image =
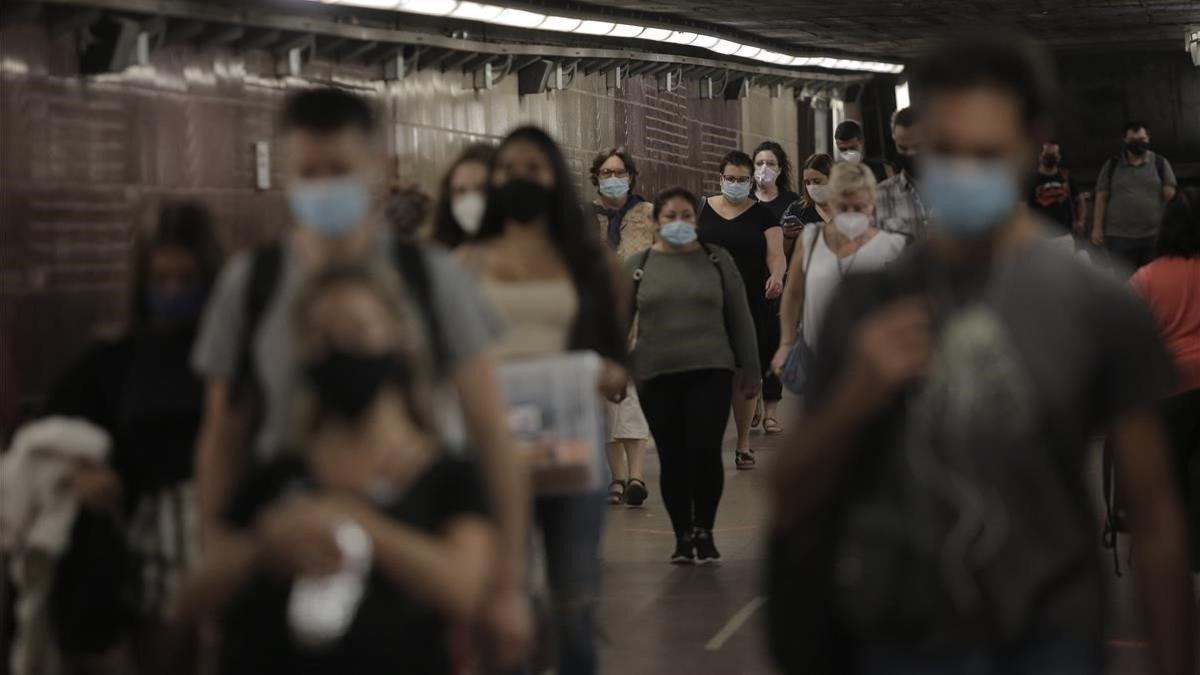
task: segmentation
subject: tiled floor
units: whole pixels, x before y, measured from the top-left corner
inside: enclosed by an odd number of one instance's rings
[[[643,508],[612,507],[604,544],[604,579],[599,612],[602,648],[602,673],[614,675],[756,675],[774,673],[765,652],[761,618],[759,581],[765,521],[765,492],[773,460],[785,438],[755,436],[753,443],[758,449],[759,468],[751,471],[734,471],[731,451],[726,454],[726,482],[715,537],[724,559],[720,568],[672,567],[666,561],[674,545],[670,525],[658,495],[658,465],[652,450],[647,459],[647,479],[652,495]],[[1128,574],[1112,582],[1113,617],[1108,645],[1109,674],[1134,675],[1150,672],[1148,647],[1138,622],[1133,574]],[[1111,578],[1111,555],[1104,555],[1104,566]],[[1098,547],[1098,555],[1108,554]],[[1098,476],[1098,464],[1092,473]]]

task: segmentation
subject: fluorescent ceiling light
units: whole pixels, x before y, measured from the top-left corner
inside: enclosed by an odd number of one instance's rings
[[[511,9],[505,9],[492,21],[499,24],[524,28],[534,28],[540,25],[546,18],[544,14],[509,8]]]
[[[615,24],[611,22],[598,21],[594,20],[585,20],[571,32],[576,33],[594,35],[607,35],[614,28]]]
[[[661,41],[665,40],[672,35],[672,31],[666,29],[656,28],[645,28],[641,34],[638,37],[646,40]]]
[[[667,39],[669,42],[677,44],[688,45],[692,44],[697,39],[697,34],[688,32],[682,32],[676,31],[670,35]]]
[[[638,37],[645,29],[641,26],[626,24],[617,24],[608,35],[615,37],[629,38]]]
[[[342,0],[340,4],[380,9],[395,9],[399,3],[399,0]],[[329,4],[339,4],[334,0],[334,1],[326,0]]]
[[[711,48],[715,52],[726,55],[732,55],[743,47],[741,44],[725,40],[719,40],[715,46]]]
[[[755,57],[757,60],[769,63],[780,63],[785,60],[790,61],[790,57],[787,57],[782,54],[768,51],[766,50],[761,50]]]
[[[734,53],[735,56],[746,58],[755,58],[762,50],[762,49],[749,46],[743,46]]]
[[[445,16],[451,13],[456,7],[458,3],[454,0],[400,0],[397,9],[402,11],[437,16]]]
[[[581,20],[557,16],[548,16],[538,27],[539,29],[563,32],[570,32],[580,25]]]
[[[716,37],[704,35],[698,35],[692,43],[692,46],[708,49],[712,48],[720,41]]]
[[[489,22],[498,17],[504,10],[504,8],[497,6],[464,1],[459,3],[450,16],[457,18]]]

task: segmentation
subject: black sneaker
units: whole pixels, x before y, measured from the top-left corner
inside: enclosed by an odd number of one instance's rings
[[[711,531],[698,528],[694,530],[692,541],[696,552],[697,562],[702,565],[719,564],[721,556],[714,543]]]
[[[695,555],[693,541],[690,536],[678,536],[675,550],[670,559],[670,563],[674,565],[690,565],[695,563]]]

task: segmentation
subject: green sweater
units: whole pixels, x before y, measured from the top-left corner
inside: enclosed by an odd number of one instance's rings
[[[709,245],[718,260],[715,265],[702,249],[684,253],[666,253],[650,250],[635,301],[637,328],[636,344],[632,356],[634,375],[639,382],[659,375],[703,369],[733,369],[744,366],[745,384],[760,384],[761,377],[755,327],[745,293],[743,281],[731,256],[724,248]],[[627,278],[631,278],[646,254],[639,252],[629,257],[623,264]],[[724,277],[723,298],[721,273]]]

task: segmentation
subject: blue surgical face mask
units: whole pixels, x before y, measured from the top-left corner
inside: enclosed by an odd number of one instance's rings
[[[340,178],[316,181],[299,181],[288,187],[288,201],[294,217],[301,225],[309,228],[318,234],[329,237],[339,237],[347,235],[366,216],[369,206],[369,193],[363,181],[354,175]]]
[[[675,247],[682,247],[694,242],[698,239],[697,231],[693,225],[684,221],[677,220],[661,226],[659,233],[664,242]]]
[[[921,195],[930,212],[930,228],[955,236],[977,236],[989,233],[1012,216],[1019,200],[1018,179],[1003,160],[970,161],[952,160],[942,156],[922,156],[919,166],[922,178],[920,186]]]
[[[613,177],[599,180],[598,189],[600,194],[611,199],[620,199],[626,196],[630,190],[630,178],[621,178]]]
[[[734,183],[722,181],[721,188],[723,196],[729,201],[736,204],[741,202],[748,198],[751,188],[750,182],[742,183]]]

